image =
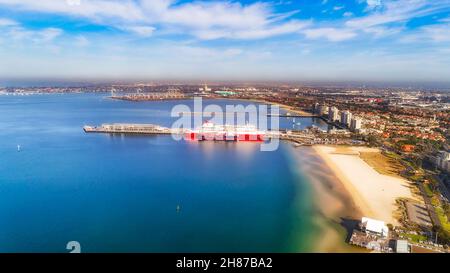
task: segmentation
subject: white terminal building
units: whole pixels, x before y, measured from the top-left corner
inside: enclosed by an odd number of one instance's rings
[[[388,237],[389,233],[389,229],[385,223],[385,222],[378,220],[373,219],[366,217],[362,217],[361,223],[361,227],[364,232],[368,234],[374,234],[383,237]]]

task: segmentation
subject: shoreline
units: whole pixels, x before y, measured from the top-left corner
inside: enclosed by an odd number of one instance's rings
[[[296,114],[305,116],[306,117],[312,117],[315,116],[311,113],[307,112],[303,110],[297,109],[292,109],[295,107],[284,104],[275,102],[272,102],[261,99],[255,99],[237,98],[210,98],[212,99],[216,99],[235,100],[248,101],[258,103],[274,105],[284,109],[285,110]]]
[[[394,226],[400,225],[398,218],[398,208],[396,202],[398,198],[416,199],[411,189],[410,182],[403,178],[392,175],[385,175],[377,172],[374,167],[370,165],[360,157],[360,153],[380,153],[379,149],[363,147],[320,145],[309,147],[293,148],[297,169],[307,178],[307,182],[310,186],[313,206],[313,216],[312,220],[313,230],[311,241],[312,252],[327,253],[351,253],[355,252],[364,253],[371,252],[366,249],[354,246],[348,243],[349,236],[362,217],[368,217],[383,221]]]
[[[292,154],[294,158],[295,166],[293,166],[305,178],[310,190],[312,205],[312,223],[311,252],[318,253],[366,253],[367,250],[350,245],[347,242],[349,231],[354,226],[352,220],[359,219],[363,215],[355,205],[352,198],[340,181],[336,179],[335,175],[317,152],[311,147],[302,147],[296,148],[292,147]]]
[[[295,107],[288,105],[276,102],[273,102],[262,99],[255,99],[239,98],[217,97],[208,97],[210,98],[205,98],[203,99],[218,100],[225,100],[246,101],[264,104],[275,105],[289,112],[299,115],[307,117],[314,117],[314,114],[311,113],[303,110],[298,109],[294,109]],[[130,99],[119,97],[113,97],[109,96],[108,98],[112,99],[113,100],[118,100],[135,102],[158,101],[168,101],[185,100],[189,100],[193,97],[177,98],[152,99],[141,99],[143,100],[135,99]]]
[[[357,191],[354,186],[335,163],[328,157],[321,147],[328,147],[326,146],[319,146],[311,146],[315,153],[316,153],[335,176],[335,180],[334,183],[342,186],[348,196],[356,209],[357,209],[361,217],[363,216],[369,216],[373,215],[373,214],[367,203],[361,195]]]
[[[319,155],[331,171],[335,174],[336,182],[341,184],[349,195],[355,205],[364,216],[384,221],[386,224],[399,225],[398,220],[395,215],[397,208],[395,202],[397,198],[406,198],[415,199],[411,191],[409,183],[406,179],[378,173],[375,169],[363,160],[360,156],[359,152],[370,152],[379,153],[378,149],[363,147],[344,147],[339,151],[337,147],[331,146],[318,145],[313,147],[314,151]]]

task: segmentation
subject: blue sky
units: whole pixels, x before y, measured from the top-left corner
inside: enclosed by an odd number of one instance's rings
[[[0,77],[6,79],[25,78],[96,79],[146,79],[150,80],[165,79],[220,80],[373,81],[450,82],[450,0],[427,1],[423,0],[340,0],[207,1],[143,0],[0,0]]]

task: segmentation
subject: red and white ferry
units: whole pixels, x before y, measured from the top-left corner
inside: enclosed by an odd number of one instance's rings
[[[201,127],[194,130],[188,130],[185,135],[186,140],[203,141],[264,141],[266,136],[266,132],[258,130],[256,126],[247,124],[248,125],[216,125],[210,121],[204,123]]]

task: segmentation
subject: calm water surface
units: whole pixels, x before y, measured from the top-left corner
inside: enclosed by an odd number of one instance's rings
[[[313,210],[308,183],[293,162],[290,144],[284,142],[276,152],[261,152],[257,143],[196,143],[174,140],[169,136],[127,136],[83,133],[82,126],[116,122],[151,123],[170,126],[174,119],[169,117],[172,107],[179,103],[192,105],[192,101],[147,102],[137,103],[107,99],[105,94],[66,94],[58,95],[0,96],[0,252],[68,252],[65,248],[68,241],[79,241],[83,252],[277,252],[308,251],[311,246]],[[283,118],[281,125],[288,128],[295,126],[300,129],[313,124],[325,128],[326,124],[318,120],[306,119],[289,120]],[[225,106],[229,100],[204,101]],[[237,102],[245,105],[249,102]]]

